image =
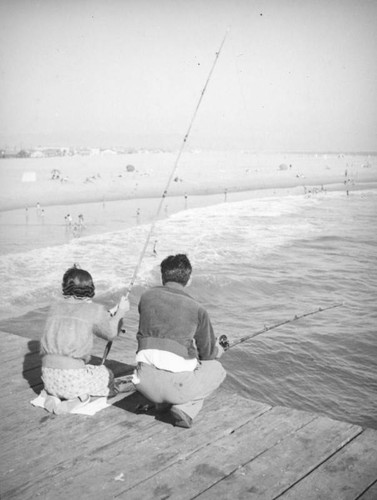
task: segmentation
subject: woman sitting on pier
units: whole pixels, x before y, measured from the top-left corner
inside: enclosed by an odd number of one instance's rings
[[[114,374],[103,365],[97,366],[88,364],[93,343],[93,335],[108,341],[114,339],[118,333],[118,325],[124,315],[129,309],[129,303],[125,296],[121,298],[117,311],[112,317],[102,304],[91,302],[96,290],[90,273],[75,266],[66,271],[63,277],[62,287],[63,299],[52,305],[50,309],[41,341],[42,367],[42,378],[46,393],[62,400],[70,400],[78,397],[82,401],[89,400],[89,396],[114,396]]]

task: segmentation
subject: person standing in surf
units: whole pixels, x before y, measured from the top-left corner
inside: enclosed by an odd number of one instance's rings
[[[50,307],[41,342],[42,368],[42,379],[44,383],[44,388],[48,395],[57,397],[61,400],[70,400],[79,397],[82,401],[92,396],[111,396],[115,394],[113,373],[103,365],[97,366],[89,364],[91,350],[93,345],[93,338],[96,336],[108,341],[113,340],[117,335],[122,323],[123,316],[130,308],[128,299],[121,297],[117,310],[111,313],[102,305],[91,301],[96,292],[92,277],[89,272],[74,266],[66,271],[63,277],[62,286],[63,299],[59,300]]]
[[[205,398],[218,388],[227,374],[218,359],[224,351],[215,337],[209,316],[206,310],[184,290],[191,280],[192,266],[186,254],[170,255],[161,262],[162,285],[149,289],[141,296],[139,304],[139,327],[137,335],[138,347],[136,357],[137,366],[134,373],[133,382],[137,390],[156,405],[157,410],[167,405],[174,420],[174,425],[189,428],[202,407]]]

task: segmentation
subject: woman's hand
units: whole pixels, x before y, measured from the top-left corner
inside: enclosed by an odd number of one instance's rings
[[[122,296],[118,304],[109,310],[110,316],[113,317],[117,314],[120,309],[123,315],[124,313],[129,311],[130,309],[130,305],[128,297],[124,296]]]
[[[122,314],[122,318],[119,320],[118,327],[118,336],[122,333],[126,333],[125,321],[123,315],[130,310],[130,304],[127,296],[122,296],[120,299],[118,306],[118,310],[120,310]]]
[[[130,305],[129,300],[127,296],[122,296],[120,299],[118,307],[120,308],[118,309],[122,309],[123,312],[128,312],[130,309]]]

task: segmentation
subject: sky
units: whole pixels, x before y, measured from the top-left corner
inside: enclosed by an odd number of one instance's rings
[[[105,147],[157,147],[178,150],[192,120],[188,143],[191,148],[216,149],[243,149],[258,151],[377,151],[377,1],[371,0],[0,0],[0,147],[26,147],[42,145]],[[198,109],[197,105],[224,37],[225,40]]]

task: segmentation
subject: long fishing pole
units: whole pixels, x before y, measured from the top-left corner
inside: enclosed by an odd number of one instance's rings
[[[197,114],[207,88],[213,73],[227,36],[229,32],[228,28],[219,47],[219,50],[215,53],[215,58],[212,65],[196,106],[187,130],[179,150],[171,172],[162,195],[155,215],[148,233],[133,274],[127,289],[126,298],[128,297],[137,277],[140,267],[149,243],[153,231],[164,201],[168,193],[169,188],[177,167],[190,133]],[[109,341],[106,345],[102,360],[102,364],[104,364],[112,345],[112,341]],[[111,314],[115,314],[117,307],[115,307],[111,312]]]
[[[283,325],[290,323],[308,316],[316,314],[324,311],[343,306],[345,303],[337,303],[332,305],[325,308],[320,307],[317,309],[300,315],[296,315],[292,318],[287,320],[282,321],[269,327],[265,327],[261,330],[247,335],[240,338],[230,343],[226,336],[227,335],[221,335],[219,339],[219,344],[223,347],[225,351],[250,339],[267,332],[277,328]]]

